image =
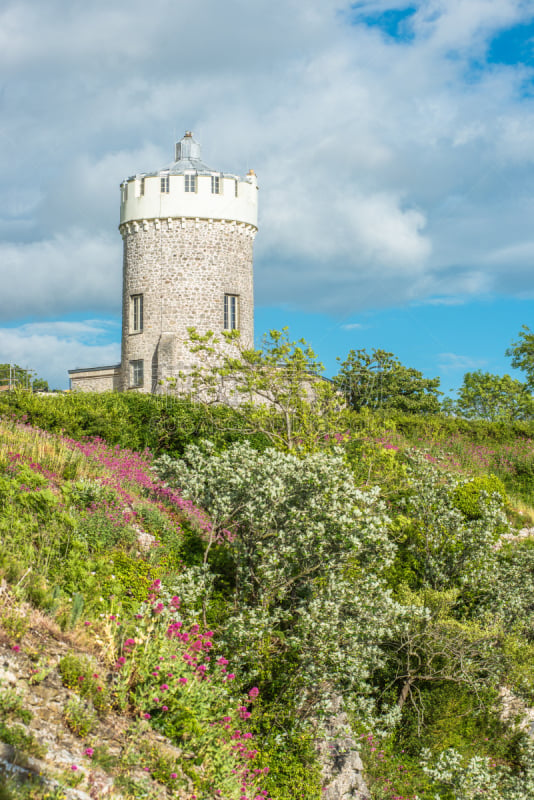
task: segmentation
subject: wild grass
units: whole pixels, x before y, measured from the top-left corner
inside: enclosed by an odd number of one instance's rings
[[[0,420],[0,469],[5,470],[11,462],[14,454],[27,463],[38,465],[41,470],[45,470],[54,475],[73,480],[100,476],[104,470],[96,463],[92,463],[85,458],[81,452],[69,447],[62,437],[13,421]]]

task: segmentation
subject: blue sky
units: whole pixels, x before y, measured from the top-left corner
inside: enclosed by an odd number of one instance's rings
[[[117,230],[120,180],[136,172],[156,170],[169,162],[175,140],[190,128],[202,143],[204,160],[218,168],[243,174],[252,166],[260,179],[260,225],[255,251],[256,333],[288,325],[293,338],[308,338],[332,375],[350,349],[382,347],[430,377],[439,375],[446,392],[460,386],[465,371],[511,372],[504,352],[524,324],[534,325],[534,0],[422,0],[416,2],[312,0],[200,1],[186,6],[170,0],[83,3],[64,0],[7,0],[0,12],[0,162],[3,202],[0,208],[0,362],[11,361],[38,370],[53,386],[66,387],[68,368],[116,363],[120,357],[121,238]]]

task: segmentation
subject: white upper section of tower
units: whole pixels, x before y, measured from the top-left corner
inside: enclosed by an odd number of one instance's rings
[[[250,225],[257,229],[257,179],[252,169],[245,178],[213,170],[200,160],[200,146],[188,131],[175,148],[175,161],[158,172],[137,175],[129,178],[121,184],[121,209],[120,224],[137,221],[171,218],[186,218],[233,221]]]

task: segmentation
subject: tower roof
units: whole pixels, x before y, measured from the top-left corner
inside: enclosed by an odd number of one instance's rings
[[[193,171],[199,174],[211,174],[221,172],[214,169],[205,164],[200,158],[201,152],[201,147],[199,142],[194,139],[193,135],[190,131],[186,131],[185,135],[175,146],[175,161],[156,172],[148,173],[148,176],[158,175],[162,172],[167,172],[170,174],[182,174]]]

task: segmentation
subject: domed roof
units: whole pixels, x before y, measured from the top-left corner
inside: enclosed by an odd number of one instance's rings
[[[201,150],[200,144],[193,137],[191,132],[187,131],[184,136],[175,146],[175,161],[156,172],[148,173],[147,176],[156,176],[163,172],[167,172],[170,174],[178,175],[193,171],[198,174],[204,174],[211,175],[215,173],[223,174],[205,164],[200,158]],[[236,177],[232,175],[229,177]]]

